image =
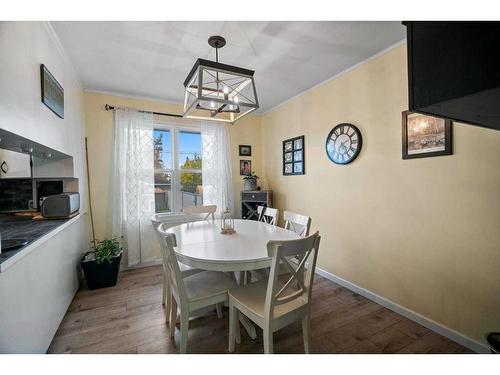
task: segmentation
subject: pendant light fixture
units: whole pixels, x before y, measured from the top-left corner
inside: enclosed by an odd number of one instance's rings
[[[226,42],[222,36],[211,36],[208,40],[209,45],[215,49],[216,62],[199,58],[195,63],[184,82],[185,92],[183,117],[232,123],[259,107],[253,75],[255,71],[235,66],[219,63],[219,49],[225,46]]]

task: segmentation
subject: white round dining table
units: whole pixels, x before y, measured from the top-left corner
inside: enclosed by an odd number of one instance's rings
[[[271,240],[291,240],[300,238],[297,233],[269,224],[256,221],[234,219],[235,234],[221,234],[221,220],[192,222],[179,225],[169,228],[167,232],[175,234],[177,242],[175,250],[176,256],[179,262],[195,268],[212,271],[239,272],[255,270],[271,266],[271,259],[267,253],[267,242]],[[257,336],[255,327],[246,316],[240,314],[239,319],[249,335],[254,340]],[[240,272],[240,282],[243,276]]]
[[[167,232],[176,234],[177,244],[175,250],[177,258],[180,262],[189,266],[206,270],[232,272],[255,270],[271,266],[271,259],[267,254],[267,242],[271,240],[291,240],[301,238],[295,232],[265,223],[256,221],[234,219],[235,234],[221,234],[221,220],[191,222],[169,228]]]

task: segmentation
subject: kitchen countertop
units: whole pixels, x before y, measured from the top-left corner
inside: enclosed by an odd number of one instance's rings
[[[14,258],[18,258],[35,242],[52,232],[76,220],[80,215],[73,218],[60,220],[43,220],[35,221],[30,217],[20,216],[16,216],[12,214],[0,214],[0,232],[2,240],[11,239],[26,239],[29,243],[22,248],[12,251],[4,252],[0,253],[0,271],[1,273]]]

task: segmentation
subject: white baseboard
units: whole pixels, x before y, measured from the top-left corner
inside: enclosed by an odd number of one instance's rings
[[[120,265],[120,272],[130,270],[143,268],[153,266],[160,265],[162,264],[162,260],[160,259],[156,259],[158,260],[153,260],[146,262],[145,262],[130,266],[124,265]]]
[[[458,332],[440,324],[420,314],[402,306],[370,291],[326,271],[316,267],[316,273],[323,277],[356,293],[413,321],[473,351],[479,353],[490,353],[489,348],[485,345],[465,336]]]

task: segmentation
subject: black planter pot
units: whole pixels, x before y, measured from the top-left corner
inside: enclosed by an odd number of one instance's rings
[[[105,262],[98,264],[95,260],[83,261],[85,258],[85,254],[82,259],[81,264],[88,287],[91,290],[115,286],[117,282],[118,274],[122,255],[121,253],[110,261],[112,262]]]

